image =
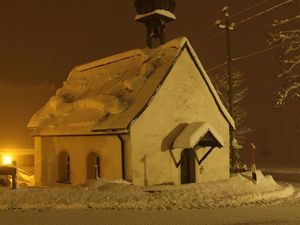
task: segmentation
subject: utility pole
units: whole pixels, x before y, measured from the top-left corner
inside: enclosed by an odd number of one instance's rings
[[[233,85],[232,76],[232,65],[231,46],[230,32],[234,30],[235,29],[235,25],[233,22],[229,21],[229,8],[230,7],[226,6],[221,10],[223,11],[225,15],[225,19],[221,21],[219,20],[216,21],[216,25],[221,29],[225,29],[226,34],[227,48],[227,52],[228,72],[228,99],[229,111],[230,115],[234,117],[233,112],[233,102],[232,89]],[[230,148],[231,160],[236,160],[234,154],[233,144],[234,136],[234,131],[232,127],[230,127]],[[233,164],[235,163],[234,161]]]

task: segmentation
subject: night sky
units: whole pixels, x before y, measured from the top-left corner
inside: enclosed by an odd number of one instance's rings
[[[92,61],[107,56],[132,49],[145,47],[145,30],[144,26],[134,21],[135,11],[132,0],[118,0],[62,1],[13,0],[1,2],[0,13],[0,66],[1,70],[0,81],[0,101],[1,105],[0,116],[0,147],[32,147],[33,143],[26,126],[34,112],[44,105],[66,78],[69,72],[74,66]],[[275,89],[275,75],[281,70],[277,58],[278,51],[274,49],[263,54],[257,55],[234,63],[234,69],[244,72],[249,90],[245,106],[250,115],[248,121],[249,126],[253,129],[253,133],[249,136],[249,142],[253,142],[257,147],[258,167],[273,166],[287,166],[294,167],[299,166],[300,151],[300,137],[295,132],[296,119],[299,114],[299,102],[292,102],[284,108],[277,111],[272,110],[271,94]],[[181,36],[185,36],[189,39],[205,68],[209,69],[225,61],[226,57],[225,33],[206,41],[220,30],[212,26],[218,18],[223,19],[222,7],[226,5],[230,7],[230,12],[233,14],[264,0],[200,0],[178,0],[176,11],[177,21],[167,26],[167,36],[168,40]],[[285,5],[268,13],[241,24],[232,33],[232,49],[233,57],[238,57],[268,47],[267,41],[272,22],[276,18],[286,18],[298,14],[300,9],[300,0],[293,3]],[[268,0],[263,4],[231,19],[236,22],[281,2],[281,0]],[[242,153],[242,159],[248,163],[248,145]],[[210,72],[208,74],[222,73],[226,70],[226,66]]]

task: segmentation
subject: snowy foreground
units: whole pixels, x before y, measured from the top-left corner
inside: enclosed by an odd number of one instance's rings
[[[285,183],[277,184],[271,176],[264,176],[258,171],[258,181],[256,185],[250,178],[250,173],[237,175],[228,180],[214,183],[193,184],[178,186],[159,186],[142,188],[123,181],[108,182],[102,179],[95,181],[83,186],[73,187],[40,188],[34,187],[29,188],[22,187],[14,191],[4,188],[0,188],[0,225],[9,225],[13,224],[24,225],[64,225],[123,224],[191,224],[250,224],[265,224],[300,225],[300,186],[295,186]]]
[[[102,210],[76,210],[72,209],[68,210],[50,211],[40,213],[36,211],[12,212],[0,212],[0,224],[3,225],[300,225],[300,207],[296,208],[278,207],[256,207],[254,208],[244,207],[242,208],[230,209],[226,208],[205,210],[201,209],[195,210],[180,210],[158,211],[138,211],[128,210],[122,211],[110,210],[106,211]]]
[[[163,209],[167,210],[172,209],[202,209],[226,207],[237,207],[247,205],[254,205],[258,203],[273,203],[281,199],[285,199],[294,194],[294,190],[293,186],[287,184],[281,186],[276,183],[271,176],[264,176],[258,170],[258,182],[254,183],[250,178],[251,173],[239,174],[225,181],[199,184],[192,184],[177,186],[161,186],[139,187],[125,181],[117,181],[111,182],[101,179],[91,182],[85,185],[72,187],[39,188],[35,187],[27,188],[22,187],[15,190],[3,189],[0,193],[0,210],[23,209],[79,209],[83,208],[104,209],[126,209],[159,210]]]

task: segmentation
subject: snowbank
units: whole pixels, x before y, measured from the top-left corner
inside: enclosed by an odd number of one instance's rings
[[[299,174],[300,176],[300,168],[265,168],[261,170],[265,173],[274,173],[289,174]]]
[[[80,186],[73,187],[69,186],[47,188],[37,187],[21,187],[15,190],[4,188],[0,188],[0,209],[4,210],[11,209],[51,209],[84,208],[109,209],[141,209],[145,210],[154,209],[181,209],[204,208],[229,207],[237,207],[246,205],[265,204],[271,203],[290,196],[294,194],[294,188],[290,185],[282,187],[275,182],[271,176],[264,176],[258,170],[258,182],[257,184],[249,179],[250,173],[239,174],[228,180],[217,182],[197,184],[192,184],[176,186],[161,186],[139,187],[125,181],[108,181],[104,179],[99,179]]]
[[[34,186],[35,180],[34,175],[30,174],[25,171],[18,168],[17,179],[18,185],[23,186]]]

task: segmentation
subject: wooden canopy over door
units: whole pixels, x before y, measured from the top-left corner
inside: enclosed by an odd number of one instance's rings
[[[182,149],[180,161],[176,163],[176,160],[173,154],[172,150],[170,151],[176,166],[177,167],[181,166],[181,183],[183,184],[190,183],[194,183],[196,180],[196,176],[195,172],[196,168],[196,160],[199,165],[205,160],[215,147],[219,148],[223,147],[223,140],[221,137],[210,124],[206,123],[191,123],[180,133],[174,141],[172,145],[173,149],[177,148]],[[196,153],[197,148],[198,149],[202,147],[210,147],[209,151],[199,160]]]

